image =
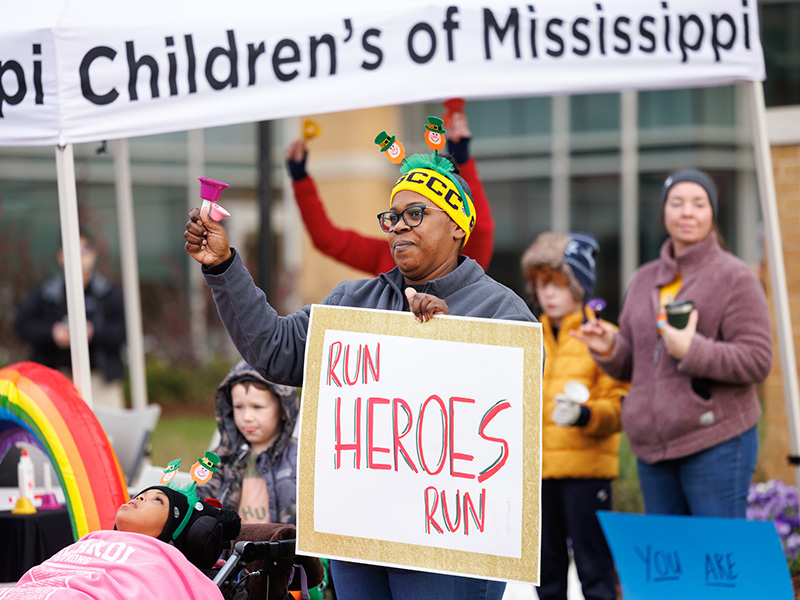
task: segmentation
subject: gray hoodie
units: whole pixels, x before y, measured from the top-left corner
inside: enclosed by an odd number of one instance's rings
[[[266,483],[269,496],[269,513],[271,522],[296,524],[296,493],[297,441],[292,435],[298,415],[298,394],[296,388],[273,383],[265,379],[244,361],[240,361],[231,370],[218,387],[215,399],[215,412],[221,439],[219,445],[214,451],[221,459],[218,472],[208,484],[197,488],[199,497],[215,497],[227,508],[238,510],[240,501],[241,489],[245,468],[250,457],[250,446],[236,426],[234,421],[231,391],[232,386],[245,380],[253,380],[265,383],[282,404],[283,424],[280,434],[272,446],[257,457],[256,467]]]

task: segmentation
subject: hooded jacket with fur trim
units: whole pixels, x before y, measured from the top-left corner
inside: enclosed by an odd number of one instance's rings
[[[221,458],[218,472],[207,485],[197,487],[198,496],[217,498],[225,507],[238,511],[241,498],[241,488],[246,465],[250,457],[250,446],[236,426],[234,420],[231,393],[231,387],[244,378],[255,379],[265,384],[281,403],[283,415],[283,425],[278,438],[269,449],[263,452],[257,458],[256,467],[266,483],[269,496],[269,510],[270,522],[296,524],[297,440],[292,436],[298,414],[298,393],[295,387],[276,384],[266,380],[244,361],[240,361],[231,370],[218,387],[215,399],[215,412],[221,438],[219,446],[213,451]]]

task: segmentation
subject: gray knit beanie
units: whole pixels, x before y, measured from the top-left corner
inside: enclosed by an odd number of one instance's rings
[[[682,182],[692,182],[698,184],[704,188],[707,192],[715,220],[718,214],[718,193],[716,185],[710,176],[703,171],[693,168],[684,168],[674,172],[667,177],[663,185],[662,192],[662,209],[666,201],[669,191],[675,185]]]

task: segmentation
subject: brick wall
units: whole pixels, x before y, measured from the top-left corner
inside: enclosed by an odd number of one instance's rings
[[[800,144],[772,147],[772,157],[789,300],[789,308],[793,324],[793,335],[796,355],[800,346]],[[794,470],[787,465],[786,456],[791,453],[791,443],[783,389],[781,365],[773,317],[774,361],[772,371],[761,388],[764,412],[761,423],[761,444],[755,480],[764,480],[776,477],[788,482],[794,482]],[[766,287],[770,310],[774,310],[771,291],[769,273],[765,270],[763,279]]]

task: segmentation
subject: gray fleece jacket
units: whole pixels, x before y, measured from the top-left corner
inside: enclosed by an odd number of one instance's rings
[[[295,386],[302,386],[305,348],[310,312],[310,305],[286,316],[280,316],[269,304],[263,291],[257,287],[236,251],[231,260],[210,269],[203,267],[205,281],[211,290],[221,319],[238,351],[247,362],[272,381]],[[434,295],[448,303],[450,315],[537,322],[523,300],[513,291],[489,277],[475,261],[462,255],[455,270],[441,278],[427,282],[420,291]],[[375,278],[340,282],[321,303],[329,305],[401,311],[409,309],[403,291],[404,285],[402,273],[396,268]]]
[[[647,463],[687,456],[731,439],[756,425],[761,414],[755,385],[764,380],[769,372],[772,360],[771,325],[763,286],[746,264],[720,246],[716,234],[712,233],[706,239],[690,246],[675,259],[670,239],[663,244],[659,258],[644,265],[635,273],[629,286],[620,315],[620,326],[614,351],[606,358],[595,357],[601,368],[614,378],[633,382],[622,407],[622,424],[634,453]],[[683,280],[676,300],[692,300],[699,313],[697,329],[686,356],[679,362],[667,354],[656,326],[661,287],[672,282],[679,271]]]

